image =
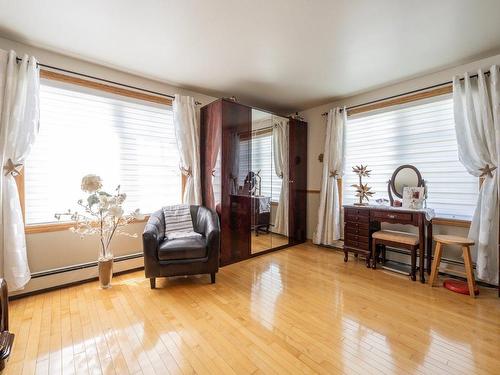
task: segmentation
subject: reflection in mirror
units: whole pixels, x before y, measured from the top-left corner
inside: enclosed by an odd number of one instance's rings
[[[403,165],[397,168],[392,175],[392,176],[388,183],[388,188],[389,198],[392,206],[401,206],[402,204],[401,200],[393,198],[403,198],[404,187],[425,187],[425,182],[422,177],[419,171],[415,166],[407,164],[408,165]]]
[[[395,193],[402,196],[404,187],[418,187],[419,179],[416,171],[411,168],[403,168],[397,173],[394,179],[394,183]]]
[[[272,115],[266,112],[252,109],[252,128],[251,133],[245,141],[251,149],[250,171],[245,178],[245,183],[250,193],[252,215],[251,216],[252,231],[251,250],[252,254],[272,249],[271,232],[272,184],[272,154],[273,150],[272,133]]]
[[[288,169],[288,119],[253,109],[252,114],[252,130],[250,136],[242,138],[242,147],[250,147],[250,170],[245,177],[245,188],[249,193],[251,201],[252,219],[252,237],[251,250],[253,254],[288,244],[288,194],[289,188]]]
[[[235,131],[231,131],[229,134],[229,146],[228,150],[229,169],[229,176],[230,195],[236,195],[240,194],[243,187],[241,175],[245,176],[248,171],[248,158],[246,155],[244,147],[242,144],[241,134]]]
[[[289,180],[289,162],[288,158],[289,152],[289,126],[288,119],[273,115],[273,122],[272,134],[273,146],[273,160],[272,164],[273,168],[272,178],[273,196],[272,235],[272,247],[274,248],[288,244],[289,226],[289,195],[290,183],[294,182]]]

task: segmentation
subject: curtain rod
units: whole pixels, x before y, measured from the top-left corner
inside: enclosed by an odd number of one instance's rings
[[[175,99],[175,96],[154,91],[138,87],[109,80],[82,73],[77,72],[49,65],[43,64],[37,61],[37,66],[67,73],[83,77],[100,81],[115,85],[116,85],[144,92],[152,94],[159,96],[166,97],[173,99]],[[19,62],[23,60],[22,58],[16,57],[16,61]],[[196,105],[201,105],[202,103],[198,101],[194,101]]]
[[[381,102],[388,100],[393,99],[420,92],[443,86],[450,85],[454,82],[452,80],[447,82],[441,83],[414,90],[399,94],[398,94],[380,99],[375,100],[352,106],[346,108],[347,111],[357,108],[362,107]],[[471,78],[475,78],[478,77],[478,74],[468,76]],[[324,112],[321,116],[327,116],[329,112]],[[484,72],[485,75],[489,75],[491,71],[487,70],[489,71]],[[464,80],[464,78],[460,78],[460,82]],[[343,111],[342,107],[339,111]]]

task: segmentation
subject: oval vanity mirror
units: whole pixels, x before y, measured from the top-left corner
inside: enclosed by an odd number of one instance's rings
[[[411,165],[402,165],[395,170],[389,182],[389,196],[391,201],[391,205],[393,205],[393,199],[392,194],[399,198],[403,198],[403,191],[405,187],[420,187],[424,186],[424,182],[421,175],[419,171],[415,166]]]

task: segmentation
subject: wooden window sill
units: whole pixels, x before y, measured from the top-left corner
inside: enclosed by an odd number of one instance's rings
[[[457,219],[449,218],[441,218],[437,217],[432,220],[433,225],[438,225],[451,226],[458,227],[469,228],[471,224],[470,220]]]
[[[61,223],[51,223],[37,224],[29,225],[25,226],[25,233],[28,234],[43,233],[60,231],[67,230],[74,226],[74,222],[65,222]],[[136,220],[131,223],[138,223],[147,222],[149,218],[149,214],[142,220]]]

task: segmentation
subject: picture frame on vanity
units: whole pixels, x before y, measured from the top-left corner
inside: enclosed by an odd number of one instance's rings
[[[425,187],[404,187],[403,192],[403,203],[401,207],[411,209],[423,209],[423,204],[425,197]]]

